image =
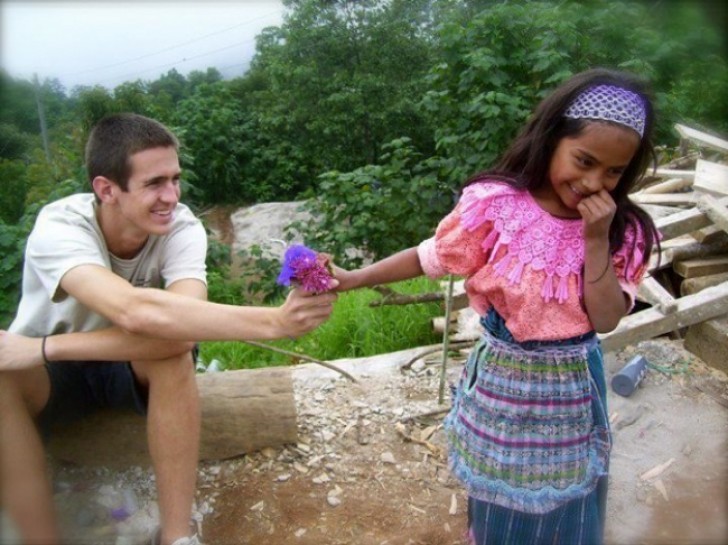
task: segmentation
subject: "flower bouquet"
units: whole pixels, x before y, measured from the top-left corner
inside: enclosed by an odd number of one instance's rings
[[[320,293],[330,290],[332,286],[333,272],[330,267],[328,258],[303,245],[291,245],[285,252],[282,268],[277,280],[277,284],[287,286],[293,285],[299,286],[307,292]]]

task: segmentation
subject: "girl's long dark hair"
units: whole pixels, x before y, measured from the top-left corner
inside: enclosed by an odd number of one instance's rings
[[[652,219],[645,211],[630,200],[629,195],[650,165],[655,165],[655,154],[652,139],[654,123],[654,111],[647,83],[630,74],[606,69],[593,69],[575,75],[560,86],[537,106],[531,118],[496,164],[493,169],[477,173],[466,181],[465,185],[484,180],[499,180],[520,189],[533,190],[550,183],[549,168],[552,157],[561,139],[568,137],[577,137],[590,120],[564,118],[564,112],[577,96],[588,88],[602,84],[612,85],[629,90],[639,95],[644,101],[646,113],[644,133],[637,151],[622,175],[616,188],[610,193],[618,209],[610,227],[609,238],[611,251],[615,252],[624,244],[626,226],[641,227],[645,240],[644,265],[648,262],[653,247],[659,248],[659,235]]]

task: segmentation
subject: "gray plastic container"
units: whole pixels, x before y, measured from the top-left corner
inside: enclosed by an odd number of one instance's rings
[[[625,397],[630,396],[639,385],[646,373],[648,362],[643,356],[639,355],[634,357],[612,378],[611,385],[613,390],[618,394]]]

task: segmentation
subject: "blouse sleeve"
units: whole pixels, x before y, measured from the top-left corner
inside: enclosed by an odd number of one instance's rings
[[[490,254],[489,245],[486,241],[493,228],[493,223],[487,219],[487,211],[494,198],[510,188],[504,184],[483,182],[473,184],[465,188],[457,207],[439,223],[434,237],[421,243],[418,248],[418,253],[424,273],[432,279],[448,274],[463,276],[470,276],[484,266]]]
[[[620,285],[629,298],[630,302],[630,311],[634,306],[639,285],[645,274],[647,269],[647,265],[644,261],[645,243],[644,233],[641,227],[636,227],[631,224],[627,226],[625,233],[625,240],[620,249],[615,252],[612,258],[615,272]]]

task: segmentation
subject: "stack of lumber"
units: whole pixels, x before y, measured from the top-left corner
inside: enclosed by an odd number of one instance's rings
[[[660,335],[684,336],[685,347],[713,367],[728,371],[728,141],[683,125],[675,125],[681,139],[681,158],[666,166],[658,169],[645,186],[631,195],[633,200],[644,207],[652,216],[662,236],[662,252],[659,258],[653,254],[649,274],[640,286],[638,298],[650,306],[625,318],[614,332],[601,336],[605,349],[614,349]]]

